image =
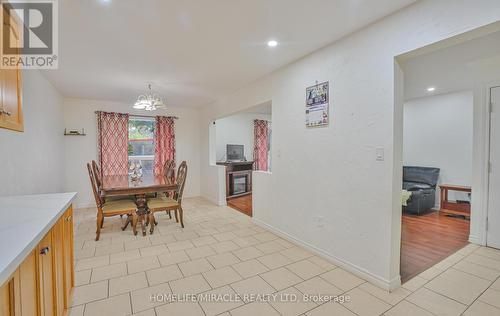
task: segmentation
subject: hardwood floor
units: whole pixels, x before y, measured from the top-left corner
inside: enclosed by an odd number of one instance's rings
[[[420,273],[467,245],[468,241],[470,222],[462,218],[450,217],[438,212],[434,212],[426,215],[419,216],[403,214],[402,219],[401,271],[401,277],[403,283]]]
[[[250,195],[247,195],[235,198],[232,199],[227,202],[228,206],[241,212],[251,217],[252,215],[252,194],[248,194]]]

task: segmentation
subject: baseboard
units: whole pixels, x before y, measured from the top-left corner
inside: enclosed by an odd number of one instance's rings
[[[224,200],[225,201],[220,201],[216,199],[214,199],[210,197],[205,195],[201,195],[201,197],[219,206],[226,206],[227,204],[228,203]]]
[[[485,246],[484,242],[479,237],[475,235],[469,235],[469,242],[475,244]]]
[[[371,283],[388,291],[393,290],[401,286],[401,282],[400,275],[391,280],[387,280],[376,275],[368,271],[367,270],[349,262],[333,256],[325,251],[286,233],[256,218],[252,218],[255,224],[256,224],[295,244],[299,245],[340,267],[366,280]]]

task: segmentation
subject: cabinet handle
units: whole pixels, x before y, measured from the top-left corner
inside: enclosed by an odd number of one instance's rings
[[[68,216],[65,220],[67,222],[69,222],[71,220],[72,216]]]
[[[50,248],[49,247],[45,247],[41,249],[40,252],[41,255],[45,255],[49,252]]]
[[[3,109],[0,109],[0,115],[3,114],[8,115],[6,116],[11,116],[12,115],[11,112],[7,111]]]

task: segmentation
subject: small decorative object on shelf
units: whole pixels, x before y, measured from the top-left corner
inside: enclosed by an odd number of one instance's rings
[[[133,181],[140,181],[142,177],[142,165],[140,161],[131,161],[129,167],[129,171],[130,179]]]
[[[70,130],[68,132],[66,128],[64,131],[64,135],[67,136],[85,136],[85,129],[84,131],[83,127],[81,131],[75,130]]]

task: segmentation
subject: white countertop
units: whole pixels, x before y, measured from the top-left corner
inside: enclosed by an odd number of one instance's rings
[[[0,286],[4,284],[12,274],[28,255],[47,233],[73,201],[76,196],[75,192],[63,193],[17,196],[0,197]]]

